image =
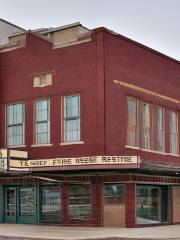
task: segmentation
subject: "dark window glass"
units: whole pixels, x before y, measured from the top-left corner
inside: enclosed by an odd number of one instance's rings
[[[36,214],[36,196],[35,187],[21,187],[20,190],[20,216],[32,216]]]
[[[136,220],[137,224],[154,224],[167,221],[168,213],[168,194],[167,187],[150,186],[144,185],[137,185],[136,190]],[[163,204],[166,203],[166,206]]]
[[[124,204],[124,185],[122,184],[105,184],[104,187],[104,204]]]
[[[42,205],[41,214],[41,222],[52,223],[59,223],[61,220],[61,208],[60,187],[58,186],[43,186],[41,192]]]
[[[11,188],[7,188],[9,189],[6,189],[6,207],[5,212],[6,216],[15,216],[16,214],[16,194],[15,189]]]
[[[69,189],[69,218],[80,219],[90,219],[91,217],[91,206],[90,191],[90,187],[89,185],[87,186],[70,186]]]

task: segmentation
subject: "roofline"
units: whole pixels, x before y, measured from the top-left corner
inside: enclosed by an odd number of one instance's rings
[[[43,32],[46,33],[55,32],[56,31],[65,29],[70,28],[77,26],[81,26],[83,25],[79,22],[76,22],[71,24],[60,26],[61,27],[52,28],[51,30],[51,28],[48,30]],[[83,26],[85,28],[90,31],[91,30]]]
[[[8,21],[1,18],[0,17],[0,21],[4,22],[15,27],[25,31],[25,29],[14,24]]]
[[[134,40],[122,35],[111,30],[105,27],[99,27],[94,29],[94,31],[97,33],[103,31],[105,31],[113,35],[121,38],[125,40],[138,46],[147,50],[156,54],[169,60],[172,61],[177,64],[180,64],[180,61],[163,53],[156,50],[145,45]]]
[[[76,22],[71,24],[60,26],[61,27],[52,28],[54,27],[50,28],[47,28],[47,30],[42,30],[43,33],[41,33],[44,34],[54,32],[56,31],[65,29],[70,28],[77,26],[81,26],[83,25],[79,22]],[[21,35],[26,33],[26,30],[23,29],[23,31],[16,32],[11,35],[10,37]],[[33,32],[38,32],[40,34],[41,34],[40,32],[41,31],[31,30]],[[85,28],[90,31],[91,30],[83,26]]]

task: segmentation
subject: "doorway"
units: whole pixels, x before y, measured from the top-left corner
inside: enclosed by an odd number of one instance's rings
[[[104,200],[104,227],[125,227],[125,210],[124,191],[124,184],[114,183],[106,183],[108,184],[104,184],[103,196]]]
[[[36,223],[36,195],[36,187],[32,186],[8,186],[4,188],[5,193],[4,212],[4,222],[11,223]]]
[[[16,188],[14,187],[6,187],[5,190],[5,207],[4,216],[5,214],[4,218],[5,222],[12,223],[16,223],[16,209],[17,211],[16,206]]]
[[[136,223],[139,224],[157,224],[165,222],[168,222],[168,190],[167,186],[159,186],[141,185],[137,185],[136,188]]]

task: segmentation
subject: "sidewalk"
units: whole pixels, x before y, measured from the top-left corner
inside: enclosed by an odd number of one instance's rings
[[[117,240],[134,239],[138,240],[147,239],[145,240],[154,239],[176,239],[180,240],[180,225],[162,226],[143,228],[90,228],[70,227],[50,226],[34,225],[12,224],[0,224],[0,240],[5,239],[14,240],[12,239],[21,240],[28,240],[32,239],[41,240],[84,240]]]

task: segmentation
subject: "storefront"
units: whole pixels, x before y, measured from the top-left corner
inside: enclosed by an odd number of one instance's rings
[[[58,185],[35,185],[19,185],[3,186],[3,195],[1,195],[1,200],[4,200],[4,208],[0,210],[4,213],[3,222],[10,223],[61,223],[61,187]]]
[[[176,223],[180,221],[180,211],[178,207],[180,200],[180,183],[171,183],[172,180],[179,181],[179,179],[151,176],[151,182],[143,183],[144,176],[134,174],[107,172],[102,171],[96,175],[91,171],[87,173],[72,174],[64,176],[57,174],[52,174],[46,179],[45,174],[43,177],[37,176],[6,177],[1,180],[1,191],[0,200],[3,204],[0,205],[1,222],[12,223],[21,223],[36,224],[40,223],[47,224],[59,224],[65,226],[93,226],[116,227],[124,227],[143,226],[147,225]],[[161,184],[156,182],[160,178]]]
[[[80,226],[129,227],[167,224],[171,224],[180,222],[180,212],[179,208],[180,198],[180,180],[177,176],[176,172],[168,172],[166,170],[159,172],[142,168],[139,161],[138,157],[132,156],[112,156],[114,157],[106,156],[75,158],[61,158],[41,160],[29,160],[24,158],[20,159],[17,151],[14,157],[10,156],[9,167],[9,172],[6,168],[3,174],[0,178],[0,221],[8,223],[47,224],[53,224],[67,226]],[[73,162],[73,171],[68,171],[71,167]],[[113,165],[109,164],[113,161]],[[113,166],[112,170],[109,166]]]

